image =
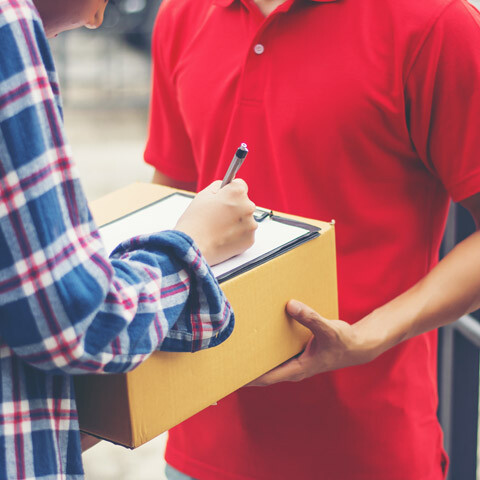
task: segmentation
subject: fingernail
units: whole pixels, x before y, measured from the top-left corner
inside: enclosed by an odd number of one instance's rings
[[[290,300],[287,305],[287,309],[288,313],[292,315],[297,315],[299,312],[300,314],[301,307],[301,305],[298,301],[294,300]]]

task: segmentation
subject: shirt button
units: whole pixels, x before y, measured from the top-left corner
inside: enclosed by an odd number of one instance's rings
[[[263,45],[261,44],[256,44],[254,47],[254,52],[258,55],[259,55],[263,54],[265,49]]]

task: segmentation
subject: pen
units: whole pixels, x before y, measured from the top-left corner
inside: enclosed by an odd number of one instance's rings
[[[248,150],[247,145],[243,142],[237,150],[231,162],[223,180],[220,188],[222,188],[226,185],[230,183],[234,178],[246,157]]]

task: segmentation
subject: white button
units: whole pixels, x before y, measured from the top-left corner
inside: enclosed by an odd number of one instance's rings
[[[263,54],[265,49],[263,45],[261,44],[256,44],[254,47],[254,52],[259,55]]]

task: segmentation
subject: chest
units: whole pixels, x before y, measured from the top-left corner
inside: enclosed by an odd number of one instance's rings
[[[337,4],[312,3],[264,18],[247,11],[242,5],[231,9],[214,9],[186,43],[175,67],[174,78],[181,111],[188,129],[194,135],[201,120],[213,120],[219,125],[226,123],[239,104],[248,103],[265,109],[273,117],[282,117],[289,126],[294,125],[305,132],[313,131],[321,123],[335,124],[340,128],[351,124],[352,118],[368,122],[381,111],[392,113],[391,121],[403,123],[404,107],[403,75],[405,52],[392,29],[369,29],[358,19],[331,13]]]

